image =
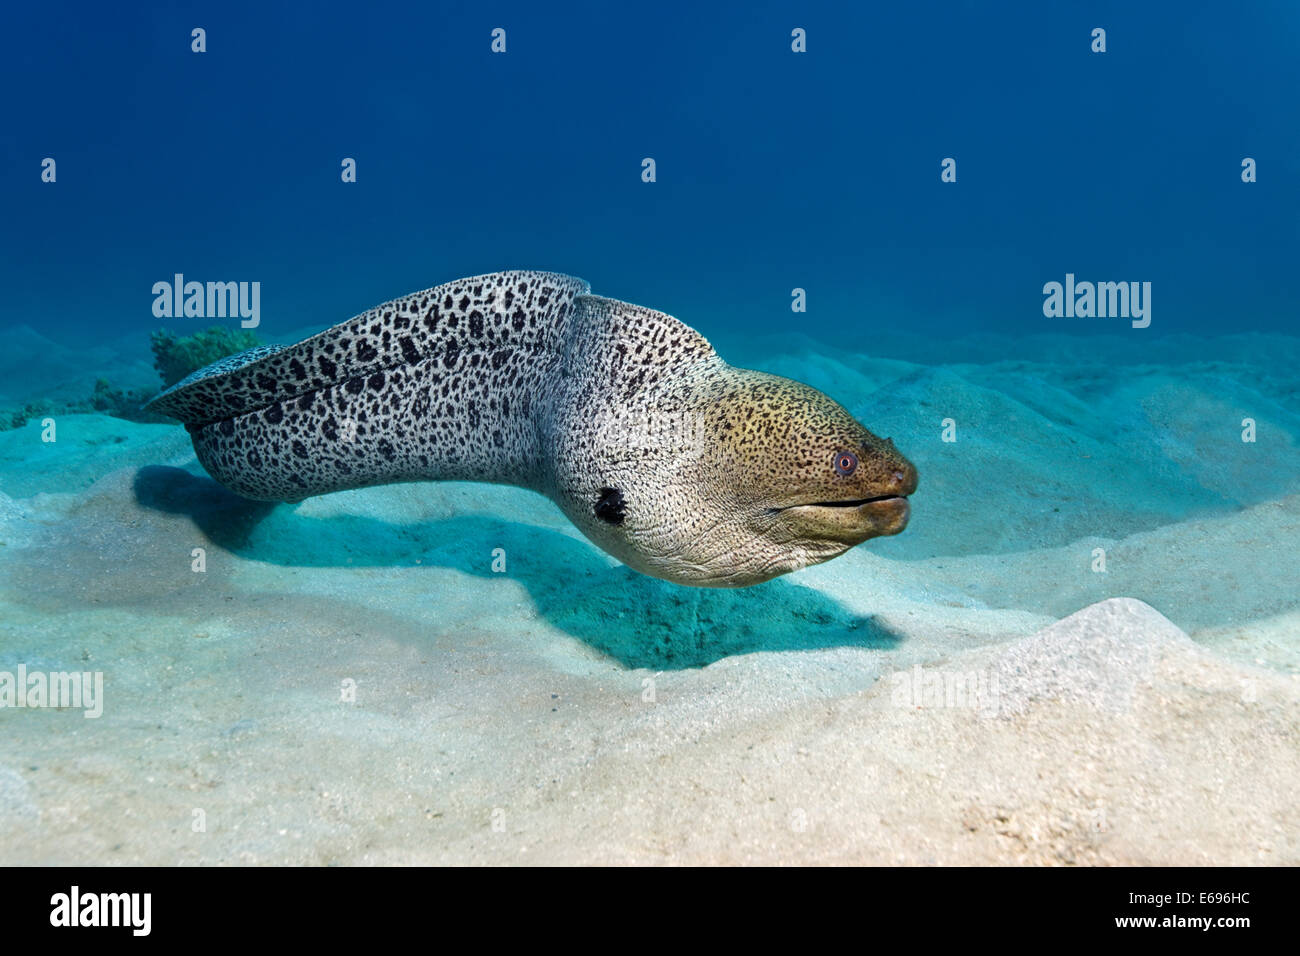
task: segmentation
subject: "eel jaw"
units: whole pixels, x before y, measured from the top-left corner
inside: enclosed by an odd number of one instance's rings
[[[896,535],[906,527],[910,514],[909,500],[906,495],[883,495],[869,498],[814,502],[773,509],[770,513],[789,526],[801,538],[838,542],[852,546],[874,537]]]

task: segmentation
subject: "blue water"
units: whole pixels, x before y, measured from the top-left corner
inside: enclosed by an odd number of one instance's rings
[[[935,334],[936,361],[947,335],[989,329],[1012,333],[1126,331],[1124,321],[1044,318],[1042,284],[1075,273],[1080,279],[1152,282],[1152,327],[1130,335],[1293,330],[1300,310],[1300,129],[1295,115],[1300,5],[1153,4],[609,4],[319,4],[306,9],[266,3],[122,5],[47,3],[9,7],[0,26],[0,82],[7,91],[0,182],[0,326],[26,324],[59,341],[94,341],[164,324],[185,332],[210,321],[153,317],[151,285],[172,278],[261,281],[264,333],[331,324],[391,297],[465,275],[521,266],[583,275],[597,292],[670,311],[709,334],[788,328],[792,288],[807,289],[809,311],[794,318],[801,331],[832,342],[892,327]],[[358,182],[340,182],[342,158],[357,159]],[[208,52],[190,52],[190,30],[206,29]],[[1242,157],[1258,161],[1258,182],[1241,182]],[[57,160],[57,183],[40,182],[42,158]],[[944,157],[957,159],[957,183],[939,181]],[[1107,29],[1107,52],[1090,52],[1092,28]],[[792,28],[807,30],[807,53],[791,52]],[[492,28],[506,29],[506,53],[490,52]],[[657,182],[640,181],[644,157],[656,160]]]

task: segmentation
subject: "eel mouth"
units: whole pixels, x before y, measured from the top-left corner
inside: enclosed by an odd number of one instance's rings
[[[809,508],[813,507],[830,508],[853,508],[872,503],[899,500],[906,501],[907,496],[893,495],[881,495],[868,498],[831,501],[812,502],[800,505],[790,506],[778,510],[788,510],[793,507]]]
[[[837,541],[853,545],[873,537],[895,535],[904,530],[910,517],[910,505],[907,495],[881,495],[866,498],[811,502],[774,509],[773,513],[781,516],[803,536],[816,539]]]

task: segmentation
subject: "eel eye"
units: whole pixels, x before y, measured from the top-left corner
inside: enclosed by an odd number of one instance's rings
[[[849,476],[855,471],[858,464],[858,459],[852,452],[842,451],[837,453],[834,464],[835,469],[838,474],[843,477]]]

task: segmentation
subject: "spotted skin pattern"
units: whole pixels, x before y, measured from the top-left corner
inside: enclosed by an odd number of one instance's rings
[[[393,300],[295,345],[263,347],[223,360],[192,375],[155,398],[150,407],[186,422],[200,462],[216,480],[249,499],[291,501],[339,490],[400,481],[469,480],[519,485],[549,496],[591,541],[637,570],[681,584],[743,587],[834,556],[865,539],[902,530],[917,472],[887,439],[878,439],[829,397],[799,382],[727,365],[699,333],[662,312],[589,294],[587,282],[558,274],[516,270],[464,279]]]

